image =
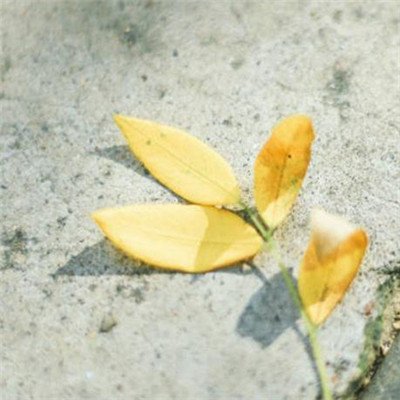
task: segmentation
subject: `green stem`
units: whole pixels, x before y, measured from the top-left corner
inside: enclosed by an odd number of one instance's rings
[[[329,382],[321,349],[317,334],[319,328],[309,319],[299,295],[297,289],[293,283],[286,265],[282,261],[279,251],[272,237],[269,240],[270,249],[274,258],[278,264],[282,273],[284,280],[292,298],[293,302],[299,311],[307,331],[310,344],[312,349],[320,380],[323,397],[324,400],[332,400],[332,395],[329,386]]]
[[[313,353],[319,376],[323,398],[325,400],[332,400],[333,398],[329,386],[329,382],[321,349],[317,335],[318,327],[311,321],[306,312],[296,287],[293,282],[287,267],[282,260],[279,250],[273,239],[273,232],[267,229],[257,213],[242,202],[241,204],[244,208],[244,210],[262,236],[279,267],[294,304],[299,311],[307,331],[309,340]]]

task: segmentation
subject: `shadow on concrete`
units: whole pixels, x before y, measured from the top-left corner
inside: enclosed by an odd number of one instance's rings
[[[315,374],[318,377],[317,369],[310,344],[307,337],[298,327],[297,322],[300,316],[299,312],[293,303],[281,272],[275,275],[269,281],[262,271],[250,261],[248,265],[252,267],[252,272],[262,281],[263,285],[255,294],[253,294],[244,310],[240,316],[236,327],[236,331],[240,336],[250,338],[259,343],[262,348],[266,348],[276,340],[286,329],[291,328],[295,330],[303,344],[306,351]],[[293,276],[291,276],[293,283],[297,288],[297,282]]]
[[[118,163],[129,169],[130,169],[143,176],[153,179],[150,173],[136,157],[130,149],[128,145],[117,145],[101,149],[97,149],[90,154],[100,156],[108,159]]]
[[[297,329],[296,321],[299,317],[299,313],[293,304],[285,284],[283,277],[279,272],[268,281],[261,271],[256,266],[252,265],[253,271],[262,281],[263,285],[250,299],[246,307],[240,317],[236,329],[237,333],[243,337],[248,337],[256,341],[263,347],[267,347],[288,328],[292,328]]]
[[[299,336],[306,350],[313,368],[317,374],[315,364],[307,337],[300,331],[297,325],[299,313],[293,304],[285,284],[283,276],[279,273],[268,280],[260,269],[252,263],[248,263],[252,268],[244,272],[241,264],[234,265],[229,268],[219,270],[211,273],[224,273],[241,275],[254,274],[263,282],[263,286],[253,294],[244,310],[240,316],[235,331],[242,337],[250,338],[259,343],[264,349],[272,343],[288,328],[294,329]],[[78,254],[72,257],[65,265],[61,267],[53,274],[53,278],[64,276],[92,276],[115,275],[128,275],[133,276],[161,274],[185,274],[180,272],[160,269],[130,258],[114,247],[106,238],[94,245],[88,246]],[[204,274],[194,274],[190,283],[196,283]]]
[[[186,274],[182,272],[162,269],[147,264],[131,258],[125,255],[111,244],[108,239],[104,239],[94,245],[85,247],[79,254],[72,256],[68,262],[51,275],[55,278],[61,276],[91,276],[114,275],[143,275],[166,274]],[[254,273],[250,270],[244,273],[241,264],[237,264],[225,269],[224,268],[213,273],[223,273],[243,275]],[[205,274],[196,274],[192,276],[192,284],[197,281]]]
[[[135,155],[130,149],[128,145],[117,145],[97,150],[89,154],[100,156],[108,159],[112,161],[116,162],[146,178],[157,184],[173,195],[175,197],[181,200],[185,203],[185,199],[182,198],[176,193],[171,190],[156,179],[153,176]]]
[[[157,270],[145,264],[126,256],[115,248],[107,239],[104,239],[94,245],[85,247],[79,254],[72,256],[68,262],[54,273],[52,277],[65,276],[90,276],[113,275],[148,275],[156,273],[164,274],[173,273],[165,270]]]

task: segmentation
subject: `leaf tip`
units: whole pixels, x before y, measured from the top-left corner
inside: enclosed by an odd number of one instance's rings
[[[130,135],[135,122],[137,122],[138,121],[133,118],[129,117],[119,114],[113,114],[113,119],[115,123],[118,127],[126,139],[129,141],[129,137]]]
[[[91,219],[98,224],[100,223],[100,218],[99,211],[95,211],[90,214]]]
[[[104,211],[106,211],[102,209],[94,211],[90,215],[91,219],[102,229],[103,229],[104,221]]]
[[[308,137],[311,142],[314,140],[315,136],[313,125],[311,118],[305,115],[301,114],[295,114],[289,116],[282,121],[278,124],[277,128],[284,128],[286,131],[295,133],[297,132],[304,137]]]
[[[319,208],[314,208],[311,213],[311,228],[314,239],[315,237],[317,249],[320,255],[326,255],[342,242],[357,232],[356,238],[358,246],[366,247],[368,241],[366,233],[344,218],[340,216],[329,213]]]
[[[119,121],[123,118],[125,118],[120,114],[113,114],[112,117],[115,123],[118,124]]]
[[[126,122],[127,119],[128,118],[120,114],[113,114],[112,117],[115,123],[122,132],[123,133],[124,133],[124,129],[123,128]]]

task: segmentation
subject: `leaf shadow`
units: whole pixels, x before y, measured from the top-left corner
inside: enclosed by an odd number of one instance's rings
[[[118,163],[129,169],[134,171],[142,176],[152,179],[154,179],[150,173],[131,151],[128,145],[114,145],[114,146],[103,148],[96,148],[95,151],[89,154],[97,155],[110,160]]]
[[[287,288],[282,274],[278,273],[268,280],[261,270],[250,261],[248,265],[252,267],[253,273],[262,281],[263,285],[257,292],[253,294],[241,315],[240,316],[236,327],[236,331],[241,337],[250,338],[260,344],[263,349],[270,345],[288,328],[294,329],[303,344],[309,358],[312,367],[316,376],[318,376],[317,369],[308,338],[298,327],[297,322],[300,317],[299,312],[294,305]],[[292,283],[297,287],[297,282],[291,274]]]
[[[299,314],[292,301],[286,287],[284,279],[281,273],[276,274],[268,281],[260,270],[252,264],[254,273],[262,280],[263,285],[250,299],[247,305],[239,318],[236,330],[239,335],[243,337],[249,337],[257,342],[263,347],[267,347],[272,343],[288,328],[297,328],[296,322],[299,318]]]
[[[93,245],[85,247],[79,254],[72,256],[66,264],[61,267],[52,275],[53,277],[64,276],[91,276],[114,275],[137,275],[168,274],[173,272],[153,268],[141,262],[126,256],[112,245],[106,238]]]
[[[138,276],[143,275],[166,274],[172,275],[173,274],[186,274],[182,272],[158,268],[127,256],[121,251],[114,247],[109,240],[104,239],[93,245],[85,247],[80,253],[71,257],[69,261],[52,274],[53,278],[64,276],[92,276],[115,275],[121,275]],[[215,271],[217,273],[246,274],[242,269],[241,264],[235,264],[226,269]],[[205,274],[196,274],[191,276],[193,282],[201,278]],[[246,273],[252,273],[251,270]]]
[[[131,170],[157,184],[165,190],[184,203],[186,202],[185,199],[181,198],[178,194],[174,192],[155,178],[151,173],[136,156],[130,149],[129,145],[115,145],[104,149],[97,148],[92,152],[90,154],[99,156],[108,159],[117,163]]]

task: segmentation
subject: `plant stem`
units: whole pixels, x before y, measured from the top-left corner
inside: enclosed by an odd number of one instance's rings
[[[329,386],[329,382],[321,349],[317,334],[318,328],[309,318],[305,310],[297,289],[293,283],[286,265],[282,261],[279,251],[272,237],[270,237],[269,244],[272,254],[279,266],[287,287],[291,295],[293,302],[299,311],[307,331],[309,340],[313,353],[316,365],[320,380],[321,388],[324,400],[332,400],[332,395]]]
[[[262,236],[265,242],[272,254],[280,269],[286,285],[291,296],[293,302],[299,311],[307,331],[309,340],[313,353],[314,358],[319,376],[323,398],[325,400],[332,400],[333,398],[329,387],[329,383],[321,348],[317,337],[318,327],[311,321],[306,312],[297,289],[292,280],[287,267],[283,261],[278,248],[273,238],[273,232],[266,227],[257,213],[242,202],[241,204],[244,208],[244,210]]]

